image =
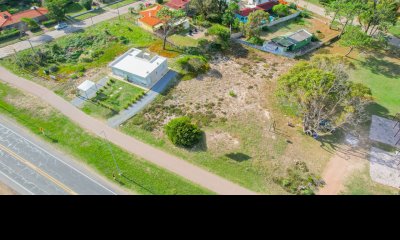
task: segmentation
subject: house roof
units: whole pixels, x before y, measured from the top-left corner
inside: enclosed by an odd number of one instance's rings
[[[285,47],[288,47],[294,44],[291,40],[286,37],[280,36],[281,37],[276,37],[270,40],[273,42]]]
[[[312,34],[307,31],[308,30],[302,29],[288,36],[289,39],[290,37],[290,39],[295,41],[296,42],[300,42],[313,36],[312,35]]]
[[[45,8],[37,7],[39,8],[34,8],[20,12],[17,13],[12,15],[7,11],[3,12],[0,12],[0,27],[5,27],[20,22],[22,18],[36,18],[47,14],[49,11]]]
[[[191,0],[173,0],[169,1],[169,2],[164,5],[166,5],[171,8],[178,10],[180,9],[184,9],[186,6],[190,1]]]
[[[140,21],[152,27],[153,27],[163,22],[158,18],[157,19],[157,14],[162,8],[162,6],[158,5],[154,7],[140,12],[139,14],[142,16],[139,20]]]
[[[241,16],[246,17],[251,13],[257,10],[260,10],[256,8],[243,8],[245,9],[242,9],[237,13]]]
[[[145,78],[155,70],[163,63],[167,61],[167,59],[163,57],[145,52],[135,48],[133,48],[109,64],[110,67],[124,71],[135,75],[140,77]]]
[[[261,10],[267,11],[273,8],[273,6],[277,5],[280,3],[276,1],[268,1],[270,2],[263,3],[256,6],[259,9],[263,9]]]

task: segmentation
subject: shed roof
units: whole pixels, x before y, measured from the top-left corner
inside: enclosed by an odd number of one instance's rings
[[[95,83],[89,80],[86,80],[78,86],[78,89],[85,92],[89,90],[96,85]]]
[[[300,42],[313,36],[312,35],[312,34],[307,31],[308,30],[302,29],[288,36],[288,38],[297,42]]]
[[[169,2],[164,5],[166,5],[171,8],[178,10],[180,9],[184,9],[186,6],[190,1],[191,0],[173,0],[169,1]]]
[[[288,47],[294,44],[292,41],[289,41],[291,40],[285,37],[279,36],[281,37],[276,37],[270,40],[275,43],[276,43],[285,47]]]

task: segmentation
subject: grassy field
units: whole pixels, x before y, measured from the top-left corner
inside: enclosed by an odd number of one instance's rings
[[[113,4],[109,6],[108,7],[112,9],[120,8],[121,7],[135,2],[139,0],[123,0],[123,1]]]
[[[367,163],[363,170],[357,171],[350,176],[345,186],[345,190],[340,194],[349,195],[387,195],[400,194],[400,190],[374,182],[370,177],[369,172],[369,163]]]
[[[56,147],[87,164],[95,169],[103,175],[112,180],[112,173],[116,171],[111,154],[105,141],[86,132],[67,118],[36,98],[24,95],[19,91],[1,83],[0,86],[0,112],[13,118],[20,124],[26,127],[33,132]],[[158,167],[130,154],[114,145],[110,144],[114,155],[123,174],[117,177],[118,183],[124,187],[140,194],[211,194],[211,192],[193,184],[182,178]],[[42,135],[39,131],[40,126],[45,129],[45,135]]]
[[[176,45],[180,46],[184,46],[195,47],[198,45],[198,40],[190,37],[178,34],[175,34],[171,36],[167,39]]]
[[[400,20],[399,20],[396,25],[390,28],[389,31],[390,33],[399,38],[400,38]]]
[[[69,4],[68,4],[65,8],[66,15],[72,16],[77,14],[82,13],[87,11],[82,5],[77,2],[73,2]]]

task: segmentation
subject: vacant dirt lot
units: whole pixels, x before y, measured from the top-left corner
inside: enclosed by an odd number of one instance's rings
[[[201,75],[194,79],[180,82],[167,93],[159,98],[143,111],[125,124],[123,130],[146,141],[155,142],[163,141],[162,147],[188,160],[203,166],[227,178],[234,180],[251,189],[266,193],[287,193],[273,181],[275,177],[280,177],[286,174],[286,169],[292,166],[297,161],[304,161],[312,172],[320,174],[332,154],[319,146],[319,142],[303,135],[300,127],[290,128],[287,124],[291,119],[283,114],[275,98],[274,92],[277,78],[291,67],[297,61],[265,53],[239,47],[234,55],[217,56],[210,63],[211,70],[206,74]],[[175,147],[166,138],[163,133],[163,127],[170,119],[185,115],[189,116],[202,127],[205,133],[203,143],[190,150]]]

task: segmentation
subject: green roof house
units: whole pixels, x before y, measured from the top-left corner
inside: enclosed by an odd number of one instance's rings
[[[287,36],[282,36],[271,39],[271,41],[269,44],[268,48],[274,47],[275,49],[274,50],[278,52],[296,51],[306,46],[311,43],[312,37],[313,35],[306,30],[302,29],[298,31]]]

